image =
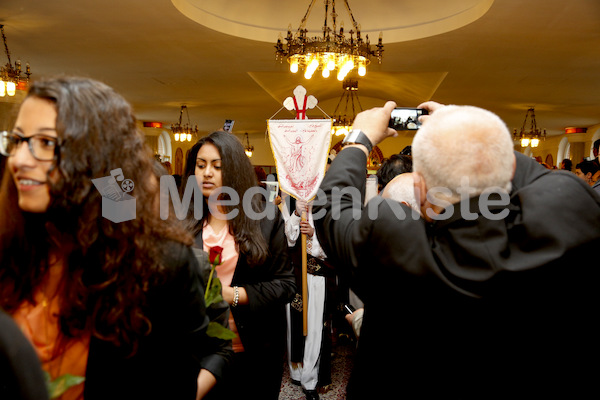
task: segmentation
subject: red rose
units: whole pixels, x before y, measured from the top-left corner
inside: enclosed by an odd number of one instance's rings
[[[209,262],[213,265],[219,265],[221,262],[221,256],[223,249],[223,248],[219,246],[216,246],[209,248]]]

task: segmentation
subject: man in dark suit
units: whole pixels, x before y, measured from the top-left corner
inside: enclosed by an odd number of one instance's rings
[[[334,265],[366,304],[355,365],[347,390],[348,399],[398,397],[407,394],[421,398],[519,396],[542,397],[567,393],[571,398],[594,388],[596,373],[586,360],[597,360],[599,332],[594,319],[599,303],[597,249],[600,244],[600,197],[573,174],[548,170],[513,150],[512,138],[504,123],[494,114],[475,107],[444,106],[430,101],[419,106],[431,112],[412,142],[414,184],[423,219],[400,202],[377,196],[363,207],[365,184],[363,172],[370,148],[396,132],[387,126],[395,102],[388,102],[384,107],[368,110],[356,116],[347,144],[334,161],[321,186],[327,200],[314,202],[315,225],[320,243]]]

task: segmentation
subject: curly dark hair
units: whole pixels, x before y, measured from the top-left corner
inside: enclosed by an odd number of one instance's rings
[[[51,203],[46,213],[36,214],[21,212],[17,205],[17,191],[7,167],[0,191],[0,214],[11,216],[0,230],[0,306],[11,313],[24,301],[34,302],[33,296],[48,270],[50,254],[59,252],[64,258],[65,267],[59,317],[61,332],[69,338],[87,332],[98,338],[135,351],[140,338],[150,332],[151,326],[145,307],[148,287],[161,280],[161,260],[168,242],[176,241],[191,245],[192,238],[177,220],[160,220],[157,208],[158,182],[152,168],[153,158],[142,133],[138,130],[131,106],[125,99],[103,83],[86,78],[58,77],[32,83],[27,96],[50,100],[55,105],[57,113],[56,130],[61,144],[52,169],[57,170],[59,178],[50,186]],[[110,176],[112,169],[121,168],[125,177],[136,183],[132,195],[136,200],[136,219],[115,224],[101,216],[101,195],[92,184],[92,179]]]
[[[195,179],[196,158],[200,148],[207,143],[213,144],[218,150],[221,157],[222,185],[233,189],[239,194],[241,200],[248,189],[257,186],[258,182],[254,168],[245,154],[243,145],[233,134],[222,131],[216,131],[207,136],[201,138],[190,150],[187,157],[181,192],[190,178]],[[239,251],[247,256],[250,265],[259,265],[266,259],[268,252],[267,243],[261,232],[260,224],[247,216],[241,204],[226,206],[227,213],[235,209],[239,210],[236,217],[228,222],[229,232],[233,235]],[[202,219],[198,220],[193,218],[193,200],[188,215],[188,222],[193,233],[197,234],[201,229],[204,222],[209,217],[208,202],[204,198],[203,205]],[[253,209],[258,212],[265,207],[262,196],[253,196],[251,204]]]

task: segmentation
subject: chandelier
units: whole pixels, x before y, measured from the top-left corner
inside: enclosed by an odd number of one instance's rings
[[[355,103],[357,103],[359,108],[359,112],[363,110],[358,97],[358,81],[355,79],[349,78],[344,80],[342,84],[343,92],[333,114],[334,121],[331,133],[337,136],[348,134],[352,127],[352,124],[356,115]],[[343,114],[338,111],[343,101],[345,104]],[[351,114],[348,114],[350,104],[351,108]]]
[[[171,130],[174,135],[175,141],[179,141],[183,142],[192,140],[192,136],[199,133],[197,125],[192,129],[189,116],[189,113],[186,105],[182,105],[181,108],[178,123],[171,125]],[[182,125],[182,119],[184,110],[186,111],[187,117],[188,122],[184,125]]]
[[[521,147],[526,147],[530,145],[534,148],[538,146],[541,139],[545,140],[546,134],[546,130],[541,131],[541,130],[537,128],[534,110],[533,106],[527,110],[526,116],[521,129],[519,133],[515,128],[512,136],[514,140],[519,140]],[[527,119],[531,113],[531,125],[528,133],[525,128],[526,127]]]
[[[249,137],[247,131],[245,134],[246,141],[247,143],[244,149],[245,150],[245,154],[250,158],[252,157],[254,149],[254,146],[249,144]]]
[[[7,43],[6,37],[4,33],[4,25],[0,25],[0,29],[4,44],[6,55],[8,59],[8,63],[1,67],[0,68],[0,97],[11,96],[15,96],[16,92],[16,89],[25,90],[31,74],[29,62],[26,65],[24,76],[22,75],[21,64],[20,60],[15,61],[14,67],[13,67]]]
[[[375,50],[371,50],[368,34],[365,42],[362,38],[360,28],[353,15],[347,0],[343,0],[354,27],[349,32],[349,39],[344,34],[343,21],[337,30],[337,19],[335,0],[325,0],[325,14],[322,37],[307,37],[306,22],[316,0],[312,0],[294,36],[291,31],[291,24],[288,29],[285,46],[282,42],[281,35],[276,44],[276,59],[282,62],[285,58],[289,63],[291,73],[297,73],[300,69],[304,69],[304,77],[309,80],[315,72],[320,69],[324,78],[328,78],[333,71],[337,69],[337,79],[342,82],[347,74],[356,68],[359,76],[364,76],[371,57],[376,57],[381,64],[383,48],[381,33]],[[332,25],[328,27],[328,20],[331,16]],[[328,13],[331,5],[331,14]]]

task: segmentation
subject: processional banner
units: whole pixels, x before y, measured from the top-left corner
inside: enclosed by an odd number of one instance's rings
[[[268,120],[268,130],[271,147],[275,160],[278,179],[281,190],[296,198],[311,201],[316,195],[321,182],[324,176],[331,140],[332,119],[282,119],[282,120]]]

